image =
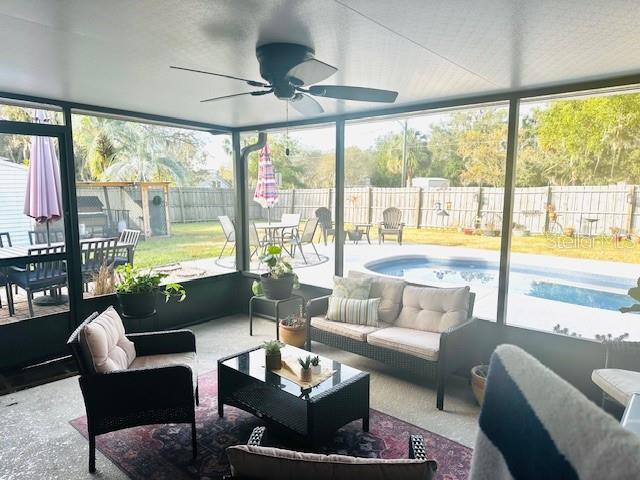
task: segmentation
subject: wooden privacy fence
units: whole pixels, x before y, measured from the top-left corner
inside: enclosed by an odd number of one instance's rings
[[[474,227],[478,221],[482,227],[500,228],[502,224],[503,189],[491,187],[453,187],[442,189],[427,189],[416,187],[399,188],[349,187],[344,192],[344,214],[346,223],[379,223],[382,219],[382,212],[389,207],[398,207],[403,213],[403,221],[409,227]],[[514,193],[513,222],[534,233],[543,233],[549,229],[550,223],[547,206],[552,205],[558,215],[557,222],[564,227],[573,227],[577,232],[608,234],[615,228],[628,232],[638,232],[640,228],[640,186],[626,185],[608,186],[561,186],[517,188]],[[199,188],[170,188],[170,221],[179,223],[217,220],[220,215],[234,216],[235,192],[231,189]],[[298,189],[280,190],[278,203],[271,209],[271,219],[279,219],[283,213],[300,213],[302,218],[310,218],[320,206],[335,209],[335,190],[330,188],[318,189]],[[248,203],[250,219],[266,219],[268,212],[250,199]]]

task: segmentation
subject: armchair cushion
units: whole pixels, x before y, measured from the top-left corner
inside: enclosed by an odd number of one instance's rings
[[[403,293],[403,306],[395,326],[431,332],[441,333],[464,322],[468,317],[468,313],[470,297],[470,290],[468,286],[460,288],[439,288],[406,286]]]
[[[280,478],[287,479],[326,480],[351,480],[355,479],[380,480],[392,479],[397,480],[422,480],[430,478],[432,473],[431,464],[426,460],[394,459],[360,458],[338,455],[325,455],[310,453],[304,453],[268,447],[243,445],[227,447],[227,454],[231,466],[232,476],[256,480]]]
[[[375,275],[370,275],[366,273],[355,271],[349,271],[348,278],[372,278],[371,286],[369,294],[369,298],[380,298],[380,303],[378,309],[378,317],[379,321],[389,324],[393,324],[396,320],[401,310],[402,304],[403,293],[406,283],[402,280]]]
[[[431,361],[437,361],[439,356],[440,340],[441,333],[439,333],[396,327],[389,327],[375,331],[367,336],[367,343],[377,346],[397,351],[425,359]]]
[[[197,386],[197,357],[195,352],[185,352],[181,353],[177,353],[137,356],[129,366],[129,369],[142,369],[157,368],[178,365],[186,365],[191,369],[192,375],[192,380],[194,391]]]
[[[618,369],[597,369],[592,372],[592,381],[602,389],[606,393],[621,404],[626,406],[634,393],[640,392],[640,372]]]
[[[368,334],[375,332],[377,328],[372,326],[362,325],[358,325],[328,320],[324,317],[311,317],[311,326],[320,330],[330,333],[353,339],[353,340],[365,342]]]
[[[83,327],[79,336],[81,348],[85,351],[86,357],[91,359],[96,373],[103,373],[127,369],[136,357],[136,351],[133,342],[126,338],[123,324],[121,319],[114,307],[110,306],[92,321]]]

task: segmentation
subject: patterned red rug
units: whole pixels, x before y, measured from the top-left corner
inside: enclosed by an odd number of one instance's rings
[[[232,407],[225,406],[225,416],[219,419],[217,412],[217,376],[215,370],[199,376],[200,405],[197,409],[197,429],[199,454],[195,462],[191,458],[190,425],[156,425],[133,428],[98,436],[96,442],[97,448],[132,479],[216,479],[229,472],[225,450],[227,446],[245,443],[254,427],[262,424],[258,418]],[[362,432],[360,420],[347,425],[338,431],[324,452],[366,457],[393,458],[407,458],[409,434],[423,434],[429,456],[438,462],[437,478],[444,480],[462,480],[468,477],[472,450],[456,442],[372,409],[370,419],[370,433]],[[87,439],[86,417],[81,417],[69,422]]]

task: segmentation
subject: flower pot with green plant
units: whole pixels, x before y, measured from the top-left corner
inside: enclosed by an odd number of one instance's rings
[[[273,300],[281,300],[289,298],[291,296],[293,288],[298,288],[298,278],[289,262],[282,258],[282,248],[277,245],[269,245],[266,249],[266,253],[260,257],[261,261],[266,264],[269,271],[261,275],[260,285],[262,291],[267,298]],[[255,287],[253,291],[259,290]]]
[[[303,382],[310,382],[312,378],[312,372],[311,365],[312,359],[311,355],[307,355],[304,359],[302,358],[298,358],[298,361],[301,367],[300,376],[300,380]]]
[[[311,366],[312,374],[319,375],[321,372],[321,364],[320,357],[316,355],[316,356],[312,357],[311,362]]]
[[[289,315],[279,322],[279,337],[284,343],[295,347],[302,348],[304,345],[306,338],[306,319],[304,318],[302,306],[301,305],[299,312],[294,315]]]
[[[118,279],[115,287],[117,298],[124,316],[133,317],[143,317],[151,315],[155,312],[156,297],[159,293],[164,296],[166,303],[173,297],[178,298],[178,302],[182,302],[186,297],[186,293],[182,285],[175,283],[171,283],[161,286],[161,282],[168,275],[161,273],[157,273],[150,271],[143,272],[135,268],[130,263],[117,267],[116,271]]]
[[[268,370],[279,370],[282,366],[281,350],[284,346],[284,344],[277,340],[271,340],[263,342],[263,347],[265,351],[265,368]]]

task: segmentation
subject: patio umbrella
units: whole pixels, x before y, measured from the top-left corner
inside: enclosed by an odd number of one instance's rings
[[[268,210],[268,221],[270,224],[270,209],[279,199],[275,173],[271,159],[268,144],[261,149],[258,170],[258,176],[256,188],[254,195],[253,200]]]
[[[24,214],[33,218],[39,224],[45,223],[47,231],[47,241],[50,245],[49,224],[60,219],[62,215],[60,175],[58,160],[53,143],[49,137],[33,135],[31,144],[30,157],[24,207]],[[47,123],[48,119],[42,110],[37,110],[35,119],[36,123]]]

